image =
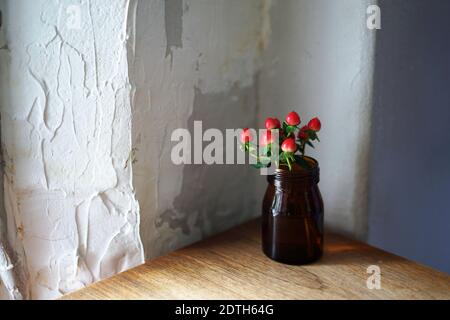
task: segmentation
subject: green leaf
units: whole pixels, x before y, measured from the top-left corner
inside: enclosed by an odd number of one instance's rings
[[[260,147],[260,155],[267,155],[269,150],[268,146],[264,146],[266,147]]]
[[[271,158],[269,157],[263,156],[261,156],[257,158],[259,163],[260,161],[262,164],[267,166],[270,165],[271,161]]]
[[[295,131],[297,130],[297,126],[293,126],[287,125],[285,127],[285,133],[286,137],[288,137],[292,135],[295,135]]]
[[[257,145],[256,145],[252,143],[248,142],[246,144],[247,146],[247,150],[252,151],[256,151],[257,149]]]
[[[316,140],[318,139],[317,136],[316,132],[312,130],[308,130],[308,133],[311,140]]]
[[[311,147],[314,148],[315,148],[313,144],[312,145],[311,141],[307,140],[309,141],[306,141],[306,144]]]
[[[269,166],[267,165],[265,165],[259,162],[256,164],[252,164],[253,167],[257,169],[265,168]]]

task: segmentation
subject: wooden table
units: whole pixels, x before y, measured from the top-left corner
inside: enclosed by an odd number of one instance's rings
[[[64,296],[63,299],[450,299],[450,277],[446,274],[372,247],[334,234],[326,234],[324,257],[319,262],[305,266],[293,266],[280,264],[267,258],[260,249],[260,235],[259,220],[254,220],[219,235],[150,261],[145,264],[92,285],[77,292]],[[366,283],[369,276],[366,269],[371,265],[378,265],[381,270],[381,289],[368,289]]]

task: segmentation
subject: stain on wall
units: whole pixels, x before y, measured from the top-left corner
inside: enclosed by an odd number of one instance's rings
[[[182,34],[183,0],[165,0],[164,3],[165,24],[166,42],[166,57],[172,53],[172,48],[182,48]]]
[[[211,127],[221,129],[255,126],[257,110],[257,84],[255,77],[261,65],[261,43],[267,43],[270,32],[267,12],[270,8],[268,1],[217,1],[183,1],[181,17],[181,1],[138,1],[136,25],[134,30],[135,50],[131,59],[133,63],[133,145],[136,149],[136,161],[133,167],[133,180],[141,211],[141,235],[147,258],[154,257],[224,229],[259,214],[259,198],[257,194],[256,179],[249,177],[258,173],[245,166],[173,165],[170,158],[171,149],[175,144],[170,141],[172,131],[177,128],[187,128],[192,130],[193,120],[203,120],[204,131]]]
[[[255,170],[247,165],[202,165],[195,164],[183,166],[181,191],[174,199],[171,207],[167,209],[159,215],[156,221],[156,226],[161,236],[155,240],[155,244],[161,247],[162,252],[170,251],[175,247],[184,245],[222,231],[258,215],[259,211],[258,182],[264,186],[267,180]],[[244,89],[235,86],[228,91],[223,93],[203,94],[199,90],[195,89],[193,112],[187,121],[189,132],[194,133],[193,121],[202,121],[203,130],[210,128],[215,128],[224,132],[228,128],[233,128],[236,124],[236,112],[240,112],[239,121],[249,125],[253,124],[257,106],[255,87],[248,87]],[[204,142],[202,151],[206,145],[210,142]],[[235,145],[239,144],[235,139]],[[210,111],[214,107],[214,112]]]

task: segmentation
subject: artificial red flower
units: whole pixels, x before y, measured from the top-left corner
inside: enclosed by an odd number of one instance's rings
[[[276,129],[281,127],[280,122],[277,118],[267,118],[265,122],[265,125],[266,129],[270,130],[272,129]]]
[[[297,126],[301,121],[299,116],[294,110],[287,115],[285,120],[288,125],[293,126]]]
[[[260,144],[261,146],[265,146],[273,142],[272,139],[272,135],[270,130],[265,130],[260,139]]]
[[[284,140],[281,146],[282,151],[286,152],[290,152],[293,153],[296,151],[297,147],[296,143],[294,138],[289,138],[285,140]]]
[[[250,131],[249,132],[249,128],[244,128],[241,133],[240,136],[240,140],[242,143],[246,143],[252,141],[253,139],[253,137]]]
[[[308,128],[312,130],[317,132],[318,131],[321,129],[321,124],[320,120],[316,117],[312,119],[311,119],[308,124]]]
[[[301,140],[307,140],[309,137],[307,130],[309,130],[309,127],[307,126],[303,126],[300,130],[298,134],[298,138]]]

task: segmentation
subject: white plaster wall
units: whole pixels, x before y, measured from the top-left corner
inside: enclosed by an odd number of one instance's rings
[[[133,35],[134,45],[130,51],[133,62],[132,83],[135,88],[133,95],[133,144],[135,148],[133,169],[136,192],[141,208],[141,234],[147,257],[151,258],[230,227],[260,213],[260,196],[257,185],[265,186],[266,182],[254,169],[244,166],[173,165],[170,158],[171,149],[175,144],[170,141],[172,131],[177,128],[188,128],[193,134],[193,120],[202,120],[204,130],[208,128],[237,128],[256,125],[255,121],[258,110],[256,79],[261,63],[261,55],[269,39],[270,1],[251,0],[245,1],[231,0],[179,0],[159,1],[135,1],[133,12],[136,17]]]
[[[53,298],[143,262],[143,252],[139,236],[139,209],[133,193],[131,165],[131,88],[128,77],[127,45],[127,22],[129,1],[94,0],[72,1],[46,1],[13,0],[0,2],[3,15],[2,39],[0,54],[2,144],[5,170],[3,178],[8,242],[14,253],[13,261],[23,294],[28,298]],[[80,30],[68,28],[68,5],[77,5],[80,10]]]
[[[266,54],[260,84],[261,117],[271,115],[283,117],[288,111],[295,110],[307,121],[317,115],[322,121],[321,141],[316,149],[308,152],[319,160],[321,169],[321,181],[320,185],[325,205],[325,220],[327,224],[341,231],[360,238],[365,238],[367,234],[367,188],[370,121],[372,98],[373,66],[375,31],[371,31],[366,28],[366,8],[375,1],[347,0],[334,1],[324,0],[278,0],[273,3],[271,14],[272,18],[272,35],[269,49]]]
[[[29,298],[52,298],[143,262],[143,251],[139,236],[139,228],[146,256],[151,258],[225,229],[259,214],[266,179],[248,166],[173,165],[170,160],[172,130],[181,127],[192,129],[193,120],[202,120],[205,128],[256,127],[268,115],[282,116],[294,108],[306,118],[318,116],[323,120],[322,142],[314,155],[320,160],[322,172],[321,189],[325,198],[327,222],[351,234],[364,235],[365,227],[367,149],[372,69],[373,37],[365,28],[365,11],[368,1],[348,0],[338,2],[289,0],[255,0],[145,0],[15,1],[1,2],[4,38],[0,38],[1,117],[4,172],[5,212],[2,219],[7,225],[7,237],[23,293]],[[66,28],[67,6],[78,3],[81,10],[81,31]]]

